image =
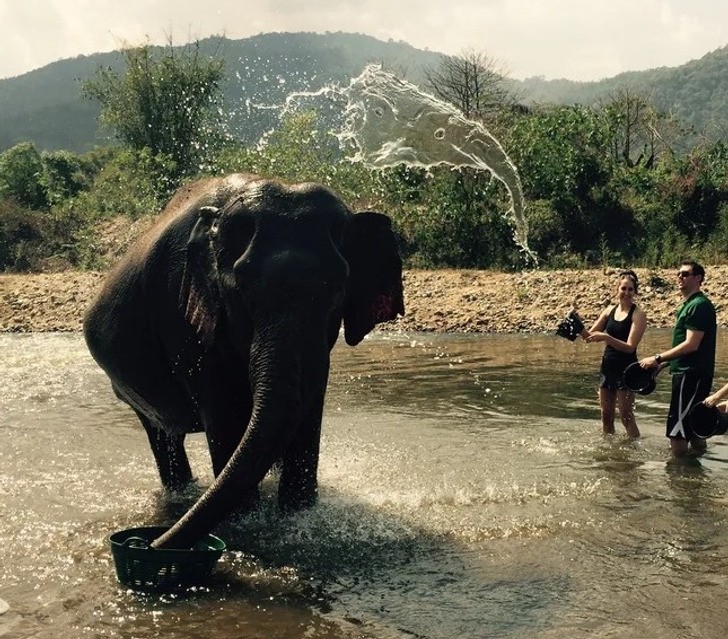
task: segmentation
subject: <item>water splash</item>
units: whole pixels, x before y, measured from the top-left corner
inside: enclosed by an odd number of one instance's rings
[[[368,65],[347,87],[327,86],[315,92],[292,93],[287,98],[284,113],[298,109],[310,99],[322,96],[332,100],[343,100],[343,124],[336,135],[343,147],[354,150],[348,159],[379,169],[401,164],[425,168],[443,165],[466,167],[487,171],[504,185],[510,197],[511,206],[507,214],[514,227],[514,239],[529,259],[536,263],[537,257],[528,246],[528,226],[520,177],[514,164],[498,141],[481,123],[468,119],[456,107],[420,90],[417,86],[381,69],[380,65]]]

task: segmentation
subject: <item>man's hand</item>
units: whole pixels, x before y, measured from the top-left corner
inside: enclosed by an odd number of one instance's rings
[[[639,360],[640,366],[645,369],[651,369],[656,367],[660,363],[655,356],[649,356]]]

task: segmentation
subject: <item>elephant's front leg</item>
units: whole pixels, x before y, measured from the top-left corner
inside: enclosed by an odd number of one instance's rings
[[[206,436],[213,469],[214,476],[218,477],[239,445],[245,433],[252,411],[252,398],[248,382],[239,370],[248,364],[227,361],[217,353],[209,354],[204,366],[200,368],[197,376],[190,384],[194,383],[196,402],[200,420]]]
[[[218,403],[213,415],[208,414],[203,420],[205,424],[205,432],[212,464],[214,476],[219,477],[244,436],[249,420],[252,405],[248,399],[238,400],[232,410],[222,410],[223,403]],[[248,490],[239,492],[239,502],[238,511],[247,512],[254,509],[260,503],[260,488],[256,486]]]
[[[316,501],[318,493],[317,476],[320,446],[321,425],[325,392],[321,392],[315,403],[303,417],[295,436],[288,446],[282,460],[282,468],[279,483],[278,499],[281,510],[290,512],[313,506]]]

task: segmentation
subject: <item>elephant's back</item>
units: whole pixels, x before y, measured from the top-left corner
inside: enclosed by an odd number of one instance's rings
[[[199,209],[204,206],[222,207],[235,195],[246,189],[250,183],[261,181],[260,175],[242,173],[237,173],[219,177],[212,177],[196,180],[180,187],[172,197],[160,216],[160,222],[178,217],[186,211]]]
[[[172,214],[162,217],[132,245],[125,255],[110,269],[96,296],[86,310],[83,321],[83,331],[89,349],[97,361],[103,366],[103,361],[111,352],[117,356],[124,343],[138,344],[146,340],[153,340],[158,323],[177,314],[178,298],[185,266],[187,241],[196,218],[193,208],[187,207],[178,209]]]

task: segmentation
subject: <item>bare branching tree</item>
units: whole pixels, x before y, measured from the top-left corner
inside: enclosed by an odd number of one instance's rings
[[[613,161],[631,166],[642,164],[649,168],[662,153],[671,152],[675,144],[687,134],[685,127],[672,115],[658,112],[648,97],[629,88],[621,88],[606,97],[601,104],[602,112],[606,118],[611,134],[611,154]]]
[[[508,75],[499,62],[484,53],[472,50],[466,50],[458,56],[445,56],[437,68],[425,71],[425,75],[428,87],[435,96],[456,106],[467,118],[488,119],[503,108],[513,106],[517,100],[517,96],[509,88],[507,82]]]

